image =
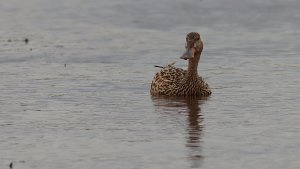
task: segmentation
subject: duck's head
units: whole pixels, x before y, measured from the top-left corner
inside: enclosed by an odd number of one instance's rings
[[[185,49],[186,47],[186,52],[179,58],[184,59],[186,59],[185,60],[194,58],[196,53],[198,53],[202,51],[203,47],[203,43],[200,37],[200,34],[196,32],[191,32],[187,34],[186,39],[186,44]]]

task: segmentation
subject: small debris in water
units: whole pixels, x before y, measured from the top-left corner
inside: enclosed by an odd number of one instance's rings
[[[27,45],[29,43],[29,39],[27,38],[26,37],[24,41]]]
[[[155,65],[154,66],[154,67],[163,68],[165,68],[163,66]]]
[[[14,168],[13,167],[13,163],[12,161],[9,165],[10,169]]]

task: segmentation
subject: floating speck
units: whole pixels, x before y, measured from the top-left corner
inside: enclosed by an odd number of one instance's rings
[[[24,41],[27,45],[29,43],[29,39],[27,38],[26,37]]]

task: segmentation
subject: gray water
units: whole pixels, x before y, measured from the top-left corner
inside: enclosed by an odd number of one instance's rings
[[[8,168],[11,161],[15,169],[71,169],[94,168],[117,169],[173,169],[196,168],[215,169],[219,168],[244,169],[283,169],[298,169],[300,165],[300,105],[300,72],[300,0],[255,0],[251,1],[229,0],[124,0],[120,1],[98,0],[1,0],[0,5],[0,155],[0,169]],[[186,68],[187,62],[178,58],[184,50],[185,36],[190,31],[199,31],[205,44],[199,67],[199,72],[211,86],[213,94],[208,99],[190,98],[156,98],[149,95],[150,84],[155,72],[160,71],[152,65],[163,65],[176,61],[178,67]],[[30,42],[25,43],[26,37]]]

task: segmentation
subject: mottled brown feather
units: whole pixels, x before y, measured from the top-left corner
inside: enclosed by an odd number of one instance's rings
[[[198,96],[209,96],[211,93],[211,91],[208,84],[206,83],[202,77],[198,76],[197,78],[187,79],[186,74],[187,76],[187,70],[182,69],[176,67],[172,65],[168,65],[155,74],[154,78],[151,84],[151,88],[150,93],[155,96],[161,95],[172,96],[184,96],[191,95]]]

